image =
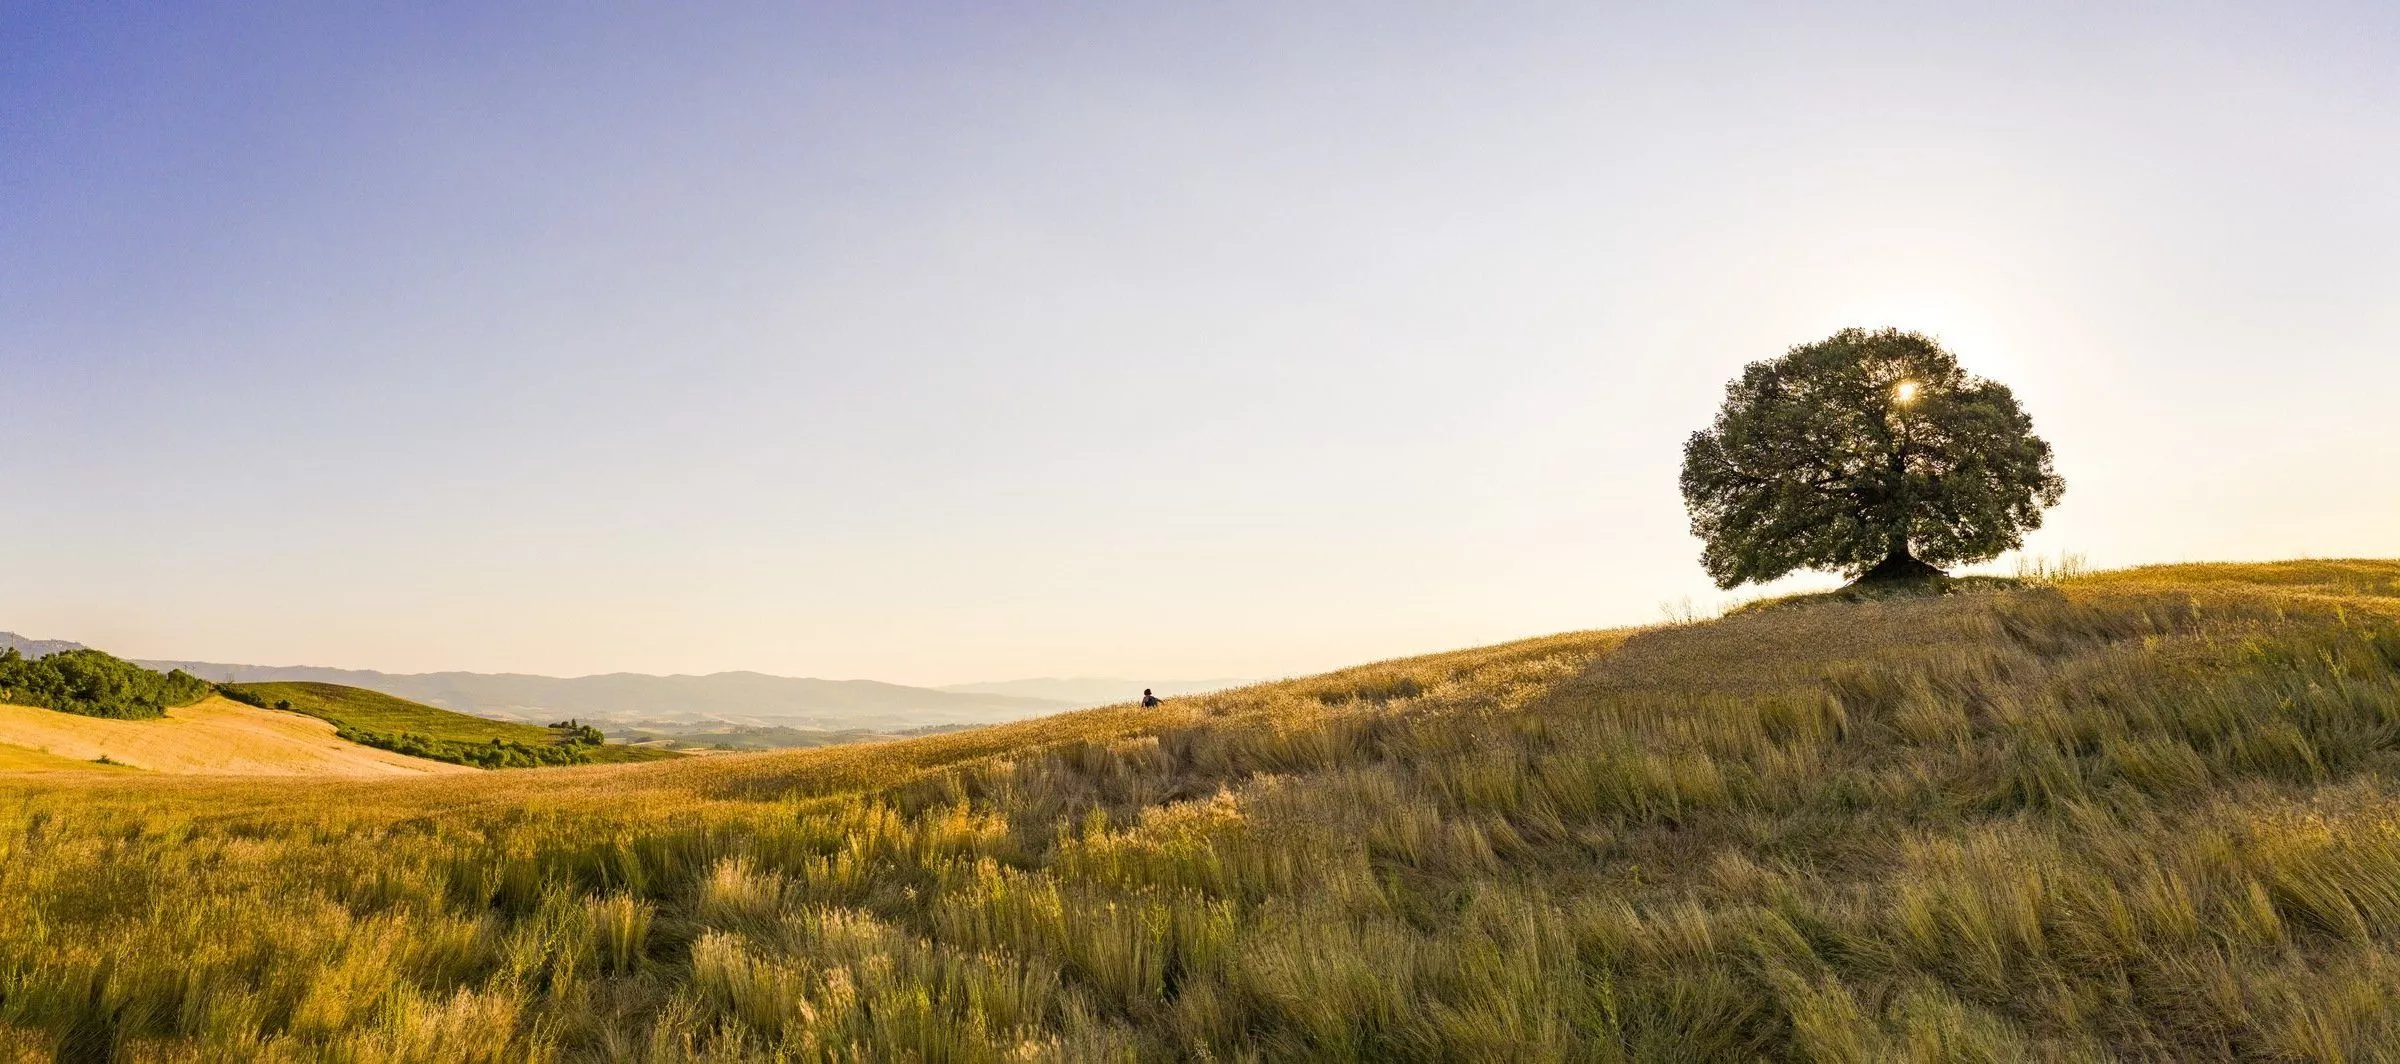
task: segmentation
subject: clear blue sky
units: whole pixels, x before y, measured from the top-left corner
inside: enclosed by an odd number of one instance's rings
[[[1656,620],[1663,600],[1715,605],[1674,487],[1679,450],[1741,365],[1849,325],[1921,328],[2020,393],[2071,485],[2033,549],[2106,563],[2400,552],[2400,7],[2008,4],[1936,15],[1929,5],[1196,5],[7,4],[0,15],[0,441],[10,462],[0,530],[0,627],[145,655],[398,669],[759,671],[938,682],[1038,674],[1269,675],[1558,630]]]

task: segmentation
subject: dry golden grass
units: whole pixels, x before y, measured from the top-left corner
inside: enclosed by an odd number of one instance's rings
[[[126,771],[121,768],[63,757],[36,749],[0,744],[0,773],[27,772],[84,771]]]
[[[0,744],[47,753],[71,763],[90,763],[103,756],[116,763],[160,773],[253,776],[384,776],[465,773],[475,769],[412,758],[339,740],[331,723],[298,715],[254,708],[214,695],[198,703],[169,710],[163,719],[122,720],[83,716],[34,707],[0,704]],[[6,761],[0,761],[0,771],[10,770]]]
[[[2400,563],[2344,562],[2097,574],[2011,592],[1760,611],[1703,625],[1577,634],[1390,663],[1142,708],[1119,707],[910,742],[656,764],[307,784],[152,776],[18,777],[0,784],[0,899],[0,1009],[0,1059],[323,1060],[2379,1060],[2400,1042]]]

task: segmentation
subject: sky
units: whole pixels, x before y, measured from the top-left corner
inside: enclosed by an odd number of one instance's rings
[[[2070,486],[2026,551],[2110,566],[2181,560],[2400,555],[2400,12],[2392,5],[1595,5],[1230,2],[1205,4],[5,4],[0,33],[0,628],[139,656],[409,670],[763,672],[934,684],[1038,675],[1273,676],[1571,629],[1645,623],[1829,576],[1723,593],[1706,580],[1676,487],[1681,448],[1742,366],[1849,326],[1921,329],[2018,394]]]

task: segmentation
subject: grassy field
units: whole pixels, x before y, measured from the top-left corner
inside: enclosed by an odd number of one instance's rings
[[[1582,633],[1394,662],[1141,708],[1111,708],[899,743],[412,780],[269,786],[230,780],[26,775],[0,787],[0,1059],[463,1061],[1035,1060],[2387,1060],[2400,1046],[2400,562],[2143,569],[1945,598],[1817,605],[1638,631]]]
[[[71,771],[124,771],[124,767],[98,764],[92,761],[74,759],[33,748],[0,742],[0,773]]]
[[[312,682],[266,682],[222,685],[223,689],[255,704],[312,716],[359,733],[380,736],[416,735],[431,741],[437,750],[488,745],[495,740],[536,748],[557,746],[560,733],[538,725],[494,720],[439,708],[356,687]],[[581,748],[584,760],[597,764],[660,760],[676,756],[673,752],[653,748],[613,744]]]

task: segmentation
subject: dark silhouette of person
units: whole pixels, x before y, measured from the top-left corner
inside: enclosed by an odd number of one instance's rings
[[[1145,708],[1155,707],[1161,704],[1162,700],[1155,696],[1151,690],[1146,688],[1143,693],[1142,704]]]

